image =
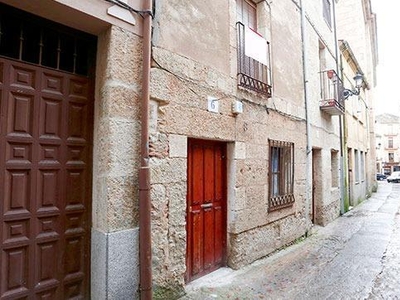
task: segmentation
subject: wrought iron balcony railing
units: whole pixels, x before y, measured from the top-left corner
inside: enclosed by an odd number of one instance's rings
[[[269,97],[271,97],[272,91],[271,77],[270,56],[270,44],[260,36],[256,37],[256,39],[252,39],[250,29],[246,29],[245,25],[241,22],[237,22],[237,49],[238,67],[237,74],[238,86],[260,93]],[[249,51],[255,53],[261,57],[259,61],[252,57],[248,56]],[[261,42],[262,45],[265,41],[265,47],[256,48],[251,42],[257,43]],[[264,54],[263,48],[266,50]],[[246,32],[248,35],[246,38]]]
[[[331,115],[343,115],[345,111],[344,104],[344,100],[342,96],[343,92],[343,86],[341,81],[334,70],[328,70],[320,72],[321,101],[320,99],[320,109],[325,112]]]

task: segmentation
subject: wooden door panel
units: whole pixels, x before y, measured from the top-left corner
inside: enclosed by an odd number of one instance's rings
[[[59,196],[58,191],[60,188],[60,181],[59,170],[55,169],[43,169],[39,171],[38,182],[37,186],[39,191],[37,192],[38,196],[37,208],[38,212],[49,212],[58,213],[61,206],[59,202]]]
[[[53,275],[58,273],[57,272],[58,267],[57,254],[60,251],[58,238],[56,235],[55,241],[39,242],[37,244],[35,253],[36,255],[35,260],[36,264],[35,271],[35,282],[44,289],[51,287],[55,285],[59,284],[59,280]]]
[[[203,261],[202,237],[203,235],[203,225],[202,214],[200,210],[192,211],[192,224],[190,225],[192,229],[193,237],[190,242],[191,242],[193,251],[191,256],[192,260],[191,265],[192,274],[197,274],[202,271]]]
[[[9,97],[9,101],[8,105],[9,109],[7,115],[9,116],[8,121],[7,131],[8,135],[12,137],[13,135],[27,138],[31,138],[33,134],[33,111],[34,95],[29,95],[19,94],[14,92],[10,92],[7,96]]]
[[[214,201],[215,192],[214,187],[215,189],[215,182],[216,178],[214,176],[215,169],[214,166],[214,149],[211,147],[206,147],[204,148],[203,157],[203,165],[201,166],[204,174],[205,179],[204,184],[202,187],[204,191],[205,194],[204,203],[210,203]],[[201,169],[199,168],[199,173]]]
[[[215,173],[215,178],[218,180],[215,180],[215,193],[214,200],[215,202],[219,202],[219,205],[221,205],[220,201],[221,202],[225,196],[224,184],[223,180],[220,180],[225,176],[224,169],[224,163],[222,158],[223,158],[225,154],[223,153],[221,148],[216,148],[215,151],[215,155],[214,159],[215,163],[215,169],[214,167]]]
[[[1,281],[2,286],[1,291],[2,296],[13,295],[12,290],[17,291],[25,291],[29,289],[28,283],[29,255],[29,251],[27,246],[23,247],[15,247],[8,249],[3,249],[1,259],[2,260]],[[13,272],[9,272],[10,269]]]
[[[8,297],[23,299],[59,299],[78,298],[83,299],[89,297],[89,276],[91,188],[91,136],[93,103],[89,79],[0,58],[1,81],[0,86],[0,224],[1,257],[0,264],[0,299]]]
[[[187,219],[187,269],[186,280],[189,281],[204,275],[224,265],[226,258],[226,172],[225,157],[226,149],[225,144],[211,141],[190,140],[188,150],[188,187],[187,206],[188,210]]]
[[[62,111],[62,99],[56,99],[42,98],[41,100],[40,115],[44,117],[40,119],[39,136],[41,139],[41,143],[47,140],[52,141],[61,142],[62,128],[61,120],[62,121],[61,115]]]
[[[191,205],[194,207],[204,202],[204,188],[203,190],[204,182],[204,172],[194,172],[191,174],[192,178],[190,179],[192,188],[191,193]],[[192,151],[193,151],[191,160],[192,170],[203,170],[203,153],[201,148],[194,146]]]
[[[30,204],[28,200],[30,196],[30,187],[31,179],[29,170],[20,170],[7,170],[4,181],[5,191],[3,203],[4,207],[4,216],[6,220],[10,217],[22,214],[29,214]]]
[[[204,222],[204,242],[203,240],[204,246],[203,244],[204,250],[204,270],[208,270],[209,269],[213,266],[214,262],[215,240],[214,232],[214,228],[217,224],[215,223],[214,214],[214,210],[213,206],[208,208],[203,208]]]
[[[223,244],[225,232],[223,227],[216,226],[215,229],[215,253],[214,255],[215,263],[220,264],[223,262],[223,256],[224,244]],[[223,211],[221,206],[218,206],[214,207],[214,212],[215,224],[224,224],[224,222],[223,217],[224,219]]]

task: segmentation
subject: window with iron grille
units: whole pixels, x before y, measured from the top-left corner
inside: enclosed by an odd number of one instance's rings
[[[96,49],[97,37],[88,34],[39,17],[0,3],[0,56],[34,64],[41,66],[85,76],[93,75],[96,58]]]
[[[325,20],[328,24],[331,28],[332,27],[332,23],[331,6],[331,0],[322,0],[323,4],[323,16]]]
[[[237,30],[237,41],[238,67],[237,74],[238,86],[266,95],[267,97],[271,97],[271,79],[270,56],[270,43],[257,32],[257,5],[251,1],[245,0],[236,0],[237,8],[237,22],[236,26]]]
[[[293,192],[294,190],[294,143],[274,140],[269,140],[269,158],[270,164],[269,171],[269,211],[273,211],[279,209],[293,205],[294,201],[295,201]]]

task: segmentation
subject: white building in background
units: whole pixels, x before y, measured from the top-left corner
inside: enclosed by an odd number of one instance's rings
[[[376,118],[375,132],[376,144],[376,172],[389,175],[394,171],[400,171],[400,152],[399,148],[400,144],[400,117],[396,115],[389,114],[385,114],[377,115]]]

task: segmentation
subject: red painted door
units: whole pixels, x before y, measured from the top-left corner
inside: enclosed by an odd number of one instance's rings
[[[188,282],[211,272],[226,264],[226,152],[226,144],[218,142],[190,139],[188,146],[188,183],[187,206],[187,266],[186,281]]]
[[[91,183],[92,95],[90,82],[87,78],[32,65],[0,58],[0,264],[0,299],[89,299],[90,249]]]

